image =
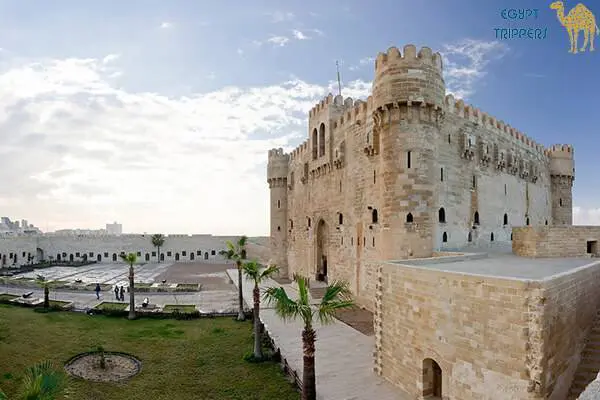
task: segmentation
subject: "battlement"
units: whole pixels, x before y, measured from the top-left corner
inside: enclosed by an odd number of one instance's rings
[[[516,140],[521,142],[531,149],[535,153],[542,156],[548,156],[548,153],[544,146],[536,142],[525,134],[512,127],[503,121],[496,118],[486,113],[471,105],[467,104],[461,99],[456,100],[453,95],[446,95],[444,102],[447,112],[458,116],[474,123],[482,126],[500,135],[505,135]]]
[[[290,155],[286,153],[284,153],[282,148],[268,150],[270,151],[268,153],[267,178],[268,182],[274,180],[280,179],[281,180],[286,180],[288,175]]]
[[[567,144],[555,144],[548,148],[548,155],[552,156],[555,153],[567,153],[564,155],[568,156],[573,157],[573,153],[574,151],[572,146]]]
[[[403,53],[396,47],[391,47],[385,52],[380,52],[377,56],[375,63],[375,68],[376,74],[392,64],[397,64],[409,61],[413,64],[417,61],[430,65],[436,68],[439,72],[441,74],[443,70],[442,58],[439,52],[433,53],[432,49],[428,47],[423,47],[417,52],[416,46],[409,44],[403,47]]]
[[[575,173],[574,168],[574,151],[572,145],[561,144],[557,144],[552,146],[547,150],[550,161],[550,174],[556,176],[574,177]]]
[[[284,153],[282,148],[278,148],[276,149],[272,149],[268,151],[268,158],[270,162],[272,160],[270,159],[275,159],[284,158],[289,159],[289,154],[285,153]]]

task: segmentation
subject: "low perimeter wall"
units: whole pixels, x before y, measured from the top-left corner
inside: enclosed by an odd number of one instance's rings
[[[525,257],[585,257],[600,256],[600,226],[576,226],[530,226],[513,228],[513,240],[512,245],[514,254]]]

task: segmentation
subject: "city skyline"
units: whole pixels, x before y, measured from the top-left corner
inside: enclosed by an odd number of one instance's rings
[[[280,147],[289,152],[307,138],[308,110],[330,92],[337,94],[336,64],[339,60],[344,97],[364,98],[370,93],[374,57],[391,46],[425,45],[443,54],[447,91],[523,132],[540,144],[569,143],[575,147],[576,177],[573,192],[574,224],[600,224],[600,189],[595,169],[600,139],[596,132],[600,117],[593,106],[600,89],[598,53],[568,54],[569,39],[548,3],[507,1],[500,7],[466,1],[448,4],[381,1],[376,8],[357,2],[307,3],[283,6],[272,1],[253,2],[232,9],[223,4],[178,1],[87,4],[64,0],[31,8],[24,3],[0,2],[1,17],[0,66],[0,123],[5,145],[0,151],[0,178],[10,190],[0,191],[0,209],[3,215],[19,215],[45,230],[94,228],[116,219],[131,232],[191,233],[269,235],[269,190],[266,181],[267,150]],[[494,31],[510,24],[502,16],[503,8],[529,6],[539,9],[536,21],[511,21],[520,25],[548,28],[544,40],[498,40]]]

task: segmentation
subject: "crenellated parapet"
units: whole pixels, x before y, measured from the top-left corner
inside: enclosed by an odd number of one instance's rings
[[[544,146],[536,142],[523,133],[512,127],[503,121],[496,118],[482,111],[471,105],[467,104],[461,99],[455,99],[453,95],[445,95],[444,105],[446,110],[449,114],[453,114],[497,134],[501,137],[520,142],[533,153],[543,158],[547,157],[548,154]]]
[[[575,175],[574,164],[574,150],[572,146],[567,144],[556,144],[548,148],[548,154],[550,161],[550,172],[551,176],[560,177],[565,177],[574,179]]]
[[[268,154],[267,177],[267,181],[270,187],[287,187],[287,179],[289,168],[290,154],[284,153],[282,148],[268,150]]]

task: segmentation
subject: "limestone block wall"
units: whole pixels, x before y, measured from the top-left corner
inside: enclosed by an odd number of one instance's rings
[[[27,263],[27,257],[21,257],[23,252],[30,253],[35,256],[35,261],[48,260],[51,255],[56,260],[60,254],[61,259],[69,260],[72,254],[74,260],[80,260],[85,253],[90,260],[105,262],[120,261],[118,255],[122,252],[132,252],[137,253],[140,261],[157,262],[157,249],[151,244],[151,235],[137,235],[107,236],[81,236],[67,235],[63,236],[43,235],[28,237],[0,237],[0,257],[12,253],[18,254],[18,263]],[[223,237],[208,235],[167,235],[165,239],[165,243],[161,250],[165,261],[177,261],[181,262],[202,261],[219,262],[224,260],[219,254],[220,250],[224,249],[226,240],[236,240],[236,237]]]
[[[566,399],[575,372],[581,360],[581,352],[585,344],[585,340],[592,326],[600,305],[600,260],[586,266],[541,282],[542,296],[544,300],[542,321],[544,346],[543,350],[544,358],[543,363],[544,377],[541,383],[544,398],[556,400]]]
[[[520,256],[529,257],[569,257],[596,256],[600,255],[600,226],[580,226],[558,225],[556,226],[534,226],[513,228],[513,253]]]
[[[542,355],[538,354],[542,341],[535,336],[536,329],[530,327],[532,318],[540,318],[541,310],[528,304],[529,288],[525,281],[489,278],[393,264],[382,264],[376,319],[376,371],[416,399],[420,398],[430,383],[424,378],[423,369],[427,359],[433,359],[442,369],[442,395],[449,400],[487,399],[504,400],[534,399],[540,397],[527,391],[533,367],[542,364]]]
[[[37,256],[37,238],[33,236],[16,237],[10,236],[0,236],[0,266],[20,265],[22,263],[27,263],[28,255]]]

